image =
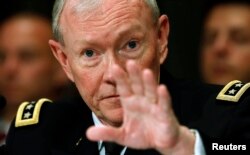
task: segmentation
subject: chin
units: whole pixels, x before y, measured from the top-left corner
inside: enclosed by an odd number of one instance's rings
[[[109,125],[114,126],[120,126],[122,124],[123,118],[123,111],[121,107],[119,108],[113,109],[111,110],[107,110],[104,114],[103,112],[105,119],[106,117],[106,121]]]

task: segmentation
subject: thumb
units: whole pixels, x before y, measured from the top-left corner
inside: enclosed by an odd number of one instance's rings
[[[118,139],[119,141],[120,134],[119,130],[120,129],[106,126],[101,126],[95,127],[97,126],[93,126],[87,129],[89,130],[86,131],[86,135],[89,140],[96,141],[112,141],[117,142]]]

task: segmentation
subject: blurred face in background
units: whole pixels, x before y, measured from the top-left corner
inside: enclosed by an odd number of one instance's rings
[[[211,10],[205,22],[204,27],[204,34],[202,51],[201,66],[201,70],[204,80],[209,83],[220,84],[225,84],[231,81],[236,79],[247,82],[250,81],[250,5],[230,4],[226,5],[221,5],[217,6]]]
[[[42,18],[33,16],[16,16],[6,21],[1,25],[0,30],[0,92],[6,99],[8,104],[12,104],[17,105],[24,101],[31,100],[36,100],[42,97],[50,97],[52,89],[52,75],[55,70],[55,61],[48,45],[48,40],[52,37],[52,33],[50,25],[50,22]]]

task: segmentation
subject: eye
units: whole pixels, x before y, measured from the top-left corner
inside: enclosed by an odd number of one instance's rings
[[[89,57],[90,58],[94,56],[94,51],[92,50],[87,50],[84,52],[84,56]]]
[[[132,41],[128,42],[128,47],[132,49],[136,48],[137,46],[137,42],[135,41]]]
[[[34,50],[30,49],[21,49],[19,55],[20,60],[22,60],[24,62],[31,62],[40,57],[37,56],[39,55],[38,52],[39,51],[37,51],[33,49]]]
[[[243,45],[245,44],[248,45],[250,40],[250,37],[246,36],[248,35],[242,34],[236,34],[230,37],[232,38],[232,39],[235,43]]]
[[[137,51],[140,47],[141,46],[139,41],[137,40],[131,40],[127,42],[124,47],[123,51],[126,52],[133,52]]]
[[[100,62],[101,54],[103,54],[99,51],[95,49],[88,48],[84,48],[80,53],[79,58],[82,60],[80,60],[82,65],[86,67],[92,67],[96,65]]]
[[[207,47],[210,46],[212,46],[214,43],[216,39],[217,35],[216,33],[208,33],[204,35],[203,38],[203,45]]]
[[[128,42],[127,45],[127,49],[136,49],[138,45],[138,42],[134,40],[132,40]]]
[[[143,52],[144,50],[143,46],[144,47],[142,40],[143,39],[130,39],[129,41],[128,39],[126,43],[125,41],[125,43],[119,51],[119,54],[127,58],[132,59],[139,57]]]

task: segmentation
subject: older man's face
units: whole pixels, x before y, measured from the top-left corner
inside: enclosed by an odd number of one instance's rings
[[[157,26],[153,23],[152,16],[149,9],[144,3],[138,1],[134,2],[130,2],[123,0],[107,0],[101,6],[87,12],[81,13],[77,13],[72,11],[73,2],[67,3],[64,9],[60,20],[65,43],[64,47],[59,45],[56,53],[57,57],[63,66],[69,78],[74,81],[82,97],[90,108],[104,124],[119,125],[122,121],[122,109],[120,103],[119,95],[116,91],[116,85],[113,80],[111,72],[111,66],[116,63],[125,70],[125,64],[128,59],[136,61],[141,68],[149,68],[154,72],[157,80],[159,73],[159,66],[164,60],[167,52],[166,48],[168,31],[168,22],[165,15],[163,22],[164,28],[164,32],[159,28],[160,24]],[[57,52],[61,50],[63,53]]]

